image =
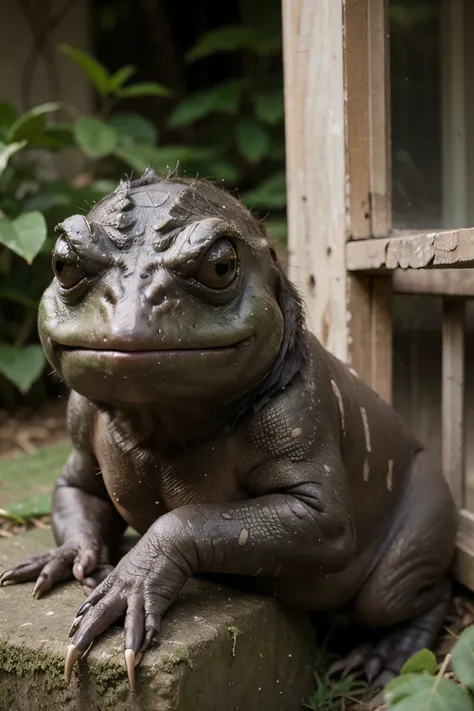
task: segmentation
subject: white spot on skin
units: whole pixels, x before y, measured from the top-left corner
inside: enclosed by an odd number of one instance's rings
[[[364,462],[363,473],[363,478],[365,482],[367,482],[369,478],[370,470],[368,459],[367,457]]]
[[[291,435],[294,438],[296,438],[300,436],[302,431],[302,429],[300,428],[296,428],[292,430]]]
[[[393,468],[394,464],[393,460],[390,459],[388,462],[388,468],[386,480],[387,489],[390,493],[391,492],[393,487]]]
[[[238,544],[239,546],[243,546],[248,542],[249,536],[249,532],[248,530],[244,528],[241,532],[238,539]]]
[[[232,515],[230,513],[224,512],[225,513],[221,513],[222,518],[229,520],[233,519],[232,518]]]
[[[325,464],[324,463],[324,467],[325,471],[329,473],[331,471],[331,467],[329,465]]]
[[[331,384],[332,388],[337,400],[341,421],[341,426],[343,437],[345,434],[345,414],[342,397],[339,389],[335,381],[331,380]]]
[[[367,414],[365,408],[361,406],[360,410],[362,418],[364,429],[366,445],[367,452],[371,452],[371,447],[370,432]]]

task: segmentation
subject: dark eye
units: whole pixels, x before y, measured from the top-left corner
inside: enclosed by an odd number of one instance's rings
[[[52,267],[55,275],[62,286],[67,289],[75,286],[88,275],[85,272],[78,262],[77,257],[71,250],[65,240],[60,238],[56,244],[52,258]]]
[[[198,270],[194,277],[205,286],[214,289],[221,289],[230,285],[237,274],[238,262],[236,250],[229,240],[223,238],[215,242],[205,255],[201,262]]]

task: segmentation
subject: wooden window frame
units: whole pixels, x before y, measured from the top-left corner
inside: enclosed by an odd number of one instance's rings
[[[444,470],[460,512],[460,528],[455,568],[458,579],[474,591],[474,514],[464,508],[464,359],[465,303],[461,297],[474,297],[472,273],[460,271],[474,268],[474,228],[399,232],[392,229],[391,192],[388,17],[388,0],[282,0],[289,241],[289,273],[305,298],[309,325],[325,347],[347,363],[389,403],[392,397],[392,292],[443,295],[442,448]]]

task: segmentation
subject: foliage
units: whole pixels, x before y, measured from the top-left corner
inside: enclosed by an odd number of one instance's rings
[[[163,160],[153,160],[153,151],[158,152],[156,127],[139,115],[129,112],[110,115],[111,108],[126,98],[139,95],[168,96],[170,91],[158,84],[127,84],[134,71],[130,66],[111,74],[98,62],[84,53],[70,47],[62,47],[63,51],[86,72],[101,98],[99,116],[79,115],[67,121],[50,120],[61,111],[69,116],[72,111],[58,103],[47,103],[20,114],[7,102],[0,103],[0,374],[3,378],[2,392],[5,399],[10,393],[7,382],[25,394],[43,372],[45,361],[41,346],[36,341],[36,311],[39,298],[50,280],[49,255],[54,225],[69,215],[104,196],[115,185],[115,181],[128,167],[136,167],[137,160],[133,153],[147,152],[147,163],[154,162],[163,167]],[[79,152],[79,175],[54,179],[44,177],[47,158],[69,149]]]
[[[268,210],[273,214],[266,226],[272,239],[284,242],[286,235],[286,193],[284,163],[284,107],[282,82],[280,13],[278,7],[263,2],[259,5],[249,3],[243,22],[222,26],[203,33],[184,55],[188,70],[219,55],[235,56],[237,69],[227,79],[189,93],[178,102],[169,88],[155,82],[133,82],[138,70],[127,64],[112,73],[102,62],[74,47],[63,45],[58,49],[86,75],[96,93],[97,109],[93,115],[83,115],[73,107],[51,102],[37,106],[21,115],[7,102],[0,103],[0,402],[15,401],[15,389],[26,394],[44,370],[44,359],[36,331],[36,312],[39,299],[51,278],[49,259],[54,225],[75,212],[86,209],[112,189],[125,171],[141,172],[150,165],[163,174],[175,169],[179,163],[180,172],[224,181],[228,187],[241,189],[243,202],[265,216]],[[165,101],[169,108],[164,125],[159,132],[156,122],[122,105],[127,101],[137,102],[144,97],[151,101]],[[166,142],[160,141],[164,131],[167,136]]]
[[[453,649],[451,655],[448,655],[438,671],[435,655],[427,649],[422,650],[405,664],[400,676],[390,682],[386,687],[384,693],[388,711],[458,711],[474,711],[474,698],[471,692],[474,692],[474,625],[464,630]],[[452,670],[451,678],[445,676],[450,662]]]

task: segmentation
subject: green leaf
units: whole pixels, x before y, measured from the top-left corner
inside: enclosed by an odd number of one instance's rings
[[[137,71],[135,67],[131,65],[128,65],[121,68],[110,77],[109,82],[108,91],[113,94],[125,84]]]
[[[387,685],[384,692],[385,699],[388,704],[388,711],[473,711],[474,703],[468,691],[462,688],[451,680],[423,673],[424,674],[409,674],[396,678]]]
[[[41,249],[47,234],[47,228],[45,220],[42,214],[36,211],[32,211],[23,214],[13,220],[5,217],[0,218],[0,244],[2,244],[23,258],[30,264]]]
[[[27,141],[25,139],[24,141],[13,143],[8,144],[0,143],[0,177],[6,168],[11,157],[20,150],[27,145]]]
[[[33,383],[37,380],[41,373],[45,364],[45,359],[41,345],[31,344],[21,348],[17,348],[3,343],[0,347],[0,373],[16,386],[23,394],[27,393]]]
[[[21,115],[11,126],[8,135],[8,142],[17,142],[23,140],[33,140],[37,138],[43,133],[46,123],[46,115],[62,108],[61,104],[57,102],[48,102],[37,106]]]
[[[256,164],[268,154],[271,144],[270,136],[267,130],[256,121],[250,118],[241,120],[236,126],[235,137],[237,147],[241,155],[250,163]]]
[[[192,157],[194,153],[193,149],[183,146],[174,145],[162,148],[158,148],[150,146],[137,145],[132,148],[126,148],[120,147],[115,150],[115,155],[135,170],[142,173],[147,167],[151,166],[156,169],[158,173],[167,171],[175,168],[177,164],[185,161]]]
[[[116,96],[120,98],[129,98],[146,96],[169,97],[172,93],[171,89],[155,82],[145,82],[143,83],[138,83],[123,87],[115,92]]]
[[[244,193],[241,197],[244,203],[251,209],[255,207],[276,208],[283,208],[286,204],[286,177],[284,171],[279,171],[270,176],[257,187]]]
[[[228,81],[217,85],[214,89],[214,100],[215,110],[234,114],[238,111],[243,92],[248,84],[248,80],[244,78]]]
[[[4,130],[6,129],[8,130],[18,118],[18,114],[17,110],[13,106],[13,105],[7,102],[0,102],[0,128]]]
[[[243,25],[228,25],[210,31],[202,35],[192,48],[186,53],[185,57],[186,61],[191,62],[221,52],[233,52],[245,49],[258,49],[260,36],[256,29],[252,27]]]
[[[111,154],[117,146],[119,135],[113,128],[97,118],[86,116],[81,116],[74,122],[74,134],[76,142],[85,153],[90,157],[96,159],[104,157]]]
[[[73,61],[89,78],[101,96],[107,96],[110,92],[110,88],[111,76],[105,66],[88,54],[67,44],[64,44],[59,47],[59,51]]]
[[[470,689],[474,691],[474,624],[463,631],[458,641],[452,651],[452,667],[459,681]]]
[[[283,91],[277,90],[270,90],[258,94],[255,101],[255,114],[260,121],[271,125],[275,125],[281,122],[284,116],[284,100]]]
[[[167,121],[167,125],[171,128],[175,128],[189,125],[207,116],[215,110],[215,92],[211,90],[209,91],[201,91],[193,93],[181,102],[170,114]]]
[[[432,675],[436,672],[437,662],[435,654],[431,650],[423,649],[410,658],[403,666],[401,670],[402,675],[413,673],[417,673],[426,672]]]
[[[139,143],[147,145],[155,145],[158,138],[158,133],[154,124],[140,115],[132,112],[128,113],[124,112],[115,114],[110,118],[109,123],[119,135],[121,145],[127,146]]]

